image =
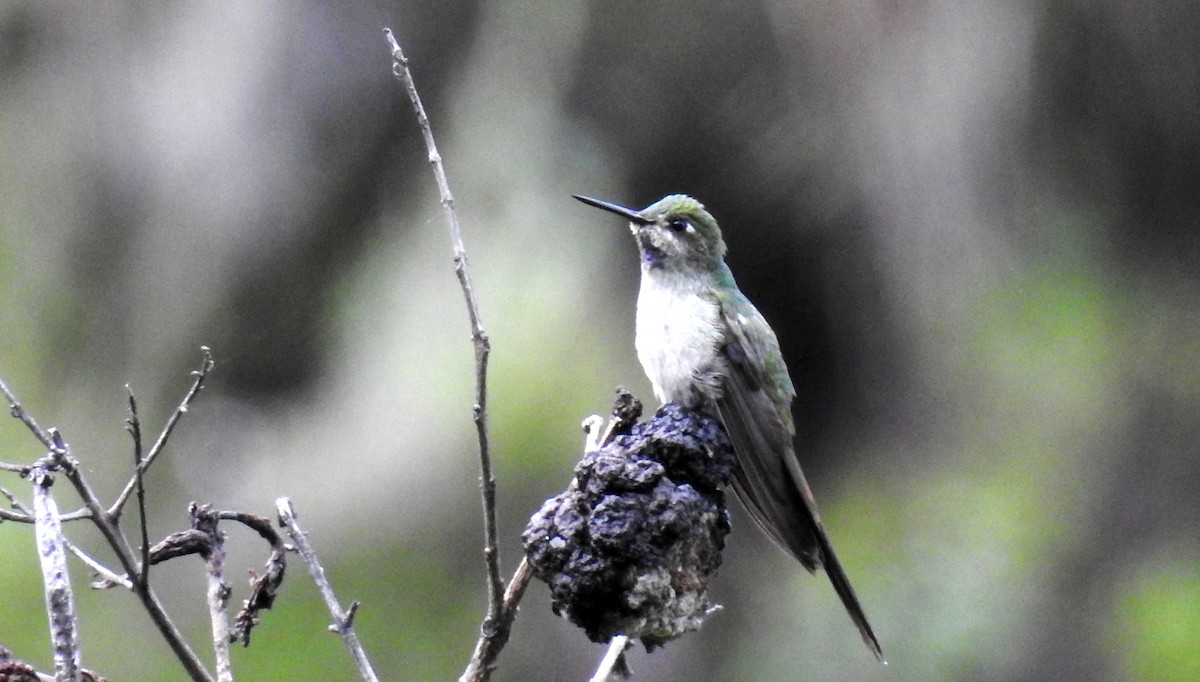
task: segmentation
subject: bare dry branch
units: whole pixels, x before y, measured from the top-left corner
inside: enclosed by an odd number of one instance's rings
[[[361,646],[353,627],[353,620],[358,605],[356,601],[349,609],[343,610],[335,593],[329,583],[319,559],[298,522],[291,500],[284,497],[277,499],[276,504],[280,524],[284,527],[307,566],[310,574],[321,594],[333,619],[329,629],[341,636],[353,659],[362,679],[368,682],[377,682],[378,678],[371,666],[365,651]]]
[[[37,423],[35,419],[22,406],[1,378],[0,380],[0,390],[8,401],[11,415],[24,423],[38,440],[48,449],[52,448],[52,444],[48,435]]]
[[[128,577],[139,575],[141,570],[138,559],[119,527],[117,518],[107,513],[79,469],[76,460],[72,457],[68,446],[56,430],[50,428],[49,433],[52,443],[51,456],[55,458],[55,464],[66,476],[82,499],[94,523],[118,558]],[[211,682],[212,678],[173,622],[148,583],[134,583],[134,591],[162,635],[191,678],[196,681]]]
[[[32,471],[29,477],[33,485],[33,501],[38,552],[43,574],[47,612],[49,619],[55,666],[55,675],[58,680],[80,681],[80,655],[74,599],[67,570],[65,542],[56,504],[50,492],[53,480],[49,469],[38,467]]]
[[[206,601],[209,611],[218,682],[232,682],[233,678],[230,654],[230,630],[226,610],[231,590],[223,578],[225,558],[224,537],[218,526],[219,514],[213,511],[209,505],[200,505],[193,502],[189,507],[192,529],[203,536],[204,550],[202,554],[206,564]]]
[[[137,471],[109,509],[107,513],[116,519],[120,518],[124,507],[137,485],[139,475],[145,473],[162,451],[175,427],[181,418],[187,411],[202,387],[207,376],[214,366],[214,360],[210,349],[206,346],[201,346],[202,360],[200,368],[192,373],[193,383],[181,402],[168,420],[158,438],[142,460]]]
[[[220,519],[225,520],[235,520],[255,531],[272,546],[272,552],[266,563],[264,571],[261,575],[252,573],[251,582],[251,594],[244,602],[241,610],[236,614],[233,629],[230,635],[230,642],[241,641],[244,646],[249,646],[251,630],[258,624],[258,615],[261,611],[272,607],[278,590],[282,583],[285,574],[287,549],[281,538],[266,518],[238,512],[220,512]]]
[[[0,391],[8,401],[11,414],[22,421],[40,442],[49,449],[49,454],[30,466],[17,468],[23,476],[44,475],[37,472],[60,471],[72,485],[83,501],[84,508],[64,515],[56,515],[58,523],[83,518],[90,518],[115,554],[128,579],[118,575],[76,549],[71,549],[104,578],[97,586],[104,587],[119,584],[131,588],[193,681],[211,682],[212,678],[171,620],[146,579],[145,569],[151,562],[147,547],[144,498],[139,494],[139,507],[142,511],[142,549],[139,557],[125,537],[119,525],[120,511],[132,493],[140,488],[141,476],[165,445],[170,434],[197,394],[214,363],[208,347],[201,347],[203,358],[200,370],[193,372],[194,380],[192,386],[168,422],[148,454],[142,458],[140,432],[135,401],[130,393],[130,417],[128,423],[135,447],[136,472],[110,511],[104,509],[95,492],[85,478],[62,435],[54,428],[43,430],[22,406],[8,387],[0,380]],[[40,516],[27,509],[6,490],[0,492],[17,512],[0,511],[0,519],[28,522],[40,521]],[[60,546],[69,548],[64,538]]]
[[[6,498],[15,512],[10,512],[0,508],[0,521],[6,520],[27,523],[32,523],[34,519],[32,511],[17,499],[11,492],[0,486],[0,496]],[[29,467],[20,467],[19,471],[24,475],[27,471]]]
[[[480,482],[485,534],[484,552],[488,593],[488,609],[481,627],[482,638],[495,638],[501,646],[483,646],[476,649],[498,653],[507,639],[512,619],[502,617],[504,585],[501,578],[496,509],[496,481],[492,470],[487,431],[487,371],[490,343],[484,329],[469,271],[467,255],[454,202],[429,120],[415,85],[408,61],[390,29],[384,29],[393,59],[393,74],[403,85],[412,104],[428,153],[453,245],[455,269],[466,302],[475,353],[476,391],[473,417],[477,434],[481,472]],[[486,676],[494,662],[494,658],[484,662],[481,668]],[[477,666],[473,658],[467,670]]]
[[[606,652],[590,682],[609,682],[612,678],[626,679],[630,676],[628,666],[624,654],[631,644],[629,638],[623,635],[618,635],[611,640]]]
[[[129,416],[126,420],[126,426],[132,438],[134,447],[134,478],[136,485],[136,489],[141,537],[141,572],[135,578],[139,584],[147,584],[150,564],[149,557],[149,544],[143,476],[143,447],[141,429],[136,400],[130,385],[126,384],[129,406]]]

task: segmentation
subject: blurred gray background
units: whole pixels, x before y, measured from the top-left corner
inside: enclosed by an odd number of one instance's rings
[[[360,599],[359,634],[385,679],[453,679],[468,659],[484,608],[469,331],[436,192],[414,117],[392,73],[382,27],[392,26],[410,59],[447,164],[493,349],[490,396],[506,577],[519,559],[519,531],[542,500],[564,487],[581,449],[580,419],[606,410],[618,383],[655,405],[632,351],[636,250],[621,222],[572,201],[579,192],[639,207],[673,191],[703,200],[725,229],[733,272],[779,333],[796,386],[801,455],[837,547],[891,660],[880,668],[866,651],[823,576],[812,578],[766,541],[739,508],[714,597],[726,607],[695,634],[630,660],[639,680],[1192,680],[1200,678],[1200,193],[1200,11],[1187,2],[793,2],[36,3],[7,1],[0,5],[0,374],[44,425],[60,426],[106,500],[121,490],[131,465],[123,384],[134,386],[148,432],[156,430],[182,395],[204,343],[216,354],[215,374],[149,478],[152,538],[185,527],[189,500],[269,515],[276,496],[291,495],[343,599]],[[301,566],[295,562],[276,608],[234,663],[244,679],[351,679],[353,671]],[[87,592],[84,566],[72,564],[81,602],[84,663],[114,679],[181,679],[182,673],[129,594]],[[604,650],[550,612],[545,586],[532,584],[496,680],[580,680],[588,677]],[[31,528],[0,526],[0,644],[45,668],[51,667]],[[199,651],[209,657],[200,560],[160,567],[152,576]],[[266,559],[266,547],[231,527],[235,604],[246,595],[241,575]],[[43,453],[17,421],[0,422],[0,460],[26,463]],[[72,537],[113,565],[94,530],[75,524]],[[25,484],[10,474],[0,485],[27,497]]]

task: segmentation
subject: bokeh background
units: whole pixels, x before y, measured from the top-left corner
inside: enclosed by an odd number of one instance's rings
[[[202,343],[213,347],[217,369],[149,479],[152,538],[183,528],[189,500],[269,515],[277,495],[292,496],[343,600],[361,599],[358,632],[384,679],[454,679],[467,661],[484,608],[476,454],[471,420],[472,350],[447,235],[416,123],[391,70],[382,28],[392,26],[410,58],[448,168],[493,349],[490,396],[506,577],[516,563],[524,520],[567,482],[581,447],[580,419],[606,410],[618,383],[654,403],[631,348],[638,264],[621,222],[571,200],[579,192],[637,206],[681,190],[704,200],[725,229],[733,272],[779,333],[796,386],[801,455],[837,546],[891,660],[886,668],[872,661],[822,575],[811,577],[766,542],[739,508],[714,597],[726,607],[696,633],[630,662],[641,680],[1196,680],[1200,675],[1200,15],[1190,3],[1046,0],[1039,2],[371,2],[44,3],[0,2],[0,374],[44,425],[59,426],[106,500],[122,488],[131,464],[123,384],[137,391],[147,431],[156,431],[186,389]],[[235,669],[244,679],[352,679],[353,671],[299,562],[249,648],[235,651]],[[117,679],[182,679],[182,673],[129,594],[86,591],[87,572],[76,562],[85,664]],[[550,611],[544,585],[532,585],[496,680],[586,680],[604,651]],[[0,644],[49,669],[47,630],[30,527],[0,526]],[[209,657],[200,560],[156,568],[152,578],[198,650]],[[230,527],[235,603],[244,597],[243,571],[262,565],[267,548]],[[0,460],[27,463],[42,453],[17,421],[0,421]],[[71,537],[113,565],[94,530],[76,523]],[[1,484],[27,499],[26,485],[10,474]]]

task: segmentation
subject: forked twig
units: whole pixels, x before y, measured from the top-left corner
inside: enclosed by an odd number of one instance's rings
[[[359,642],[353,626],[354,617],[358,607],[358,602],[353,602],[349,608],[344,610],[326,577],[323,566],[298,523],[292,503],[288,497],[277,498],[276,504],[280,525],[284,527],[307,566],[310,574],[318,588],[334,621],[330,626],[330,630],[340,635],[352,656],[362,679],[368,682],[377,682],[378,678],[371,666],[364,649]]]
[[[61,528],[61,522],[84,518],[92,521],[116,556],[125,578],[82,553],[63,538],[54,552],[72,550],[104,578],[97,586],[123,585],[135,593],[158,629],[192,680],[211,682],[212,678],[170,618],[148,581],[146,571],[152,560],[149,555],[142,476],[150,464],[162,451],[172,431],[197,394],[214,363],[210,350],[202,346],[203,359],[199,370],[193,373],[193,384],[148,453],[142,455],[141,430],[135,400],[130,392],[130,415],[127,424],[134,441],[135,473],[114,505],[107,511],[88,482],[61,433],[54,429],[42,429],[33,417],[23,408],[10,389],[0,379],[0,391],[8,402],[11,415],[20,420],[49,451],[48,455],[30,467],[16,467],[22,476],[31,478],[36,488],[43,488],[50,472],[60,472],[70,483],[83,502],[83,508],[68,514],[52,514]],[[35,488],[35,510],[28,509],[6,490],[0,489],[0,495],[6,498],[15,511],[0,510],[0,519],[37,523],[40,535],[47,515],[42,508],[54,501]],[[120,513],[133,492],[138,492],[142,526],[142,548],[138,553],[127,540],[120,526]],[[51,604],[51,619],[57,618]]]
[[[47,459],[54,469],[60,471],[71,484],[84,503],[84,509],[60,517],[61,522],[76,518],[90,518],[115,554],[122,568],[130,579],[131,586],[160,632],[193,680],[210,681],[211,677],[169,617],[154,591],[148,584],[136,582],[134,578],[142,573],[139,558],[120,529],[118,517],[106,511],[80,469],[61,433],[54,429],[43,430],[19,403],[9,389],[0,382],[0,390],[8,400],[11,414],[25,423],[30,430],[50,451]],[[211,355],[207,348],[202,348],[204,359],[202,370],[205,374],[211,368]],[[184,411],[198,387],[194,384],[182,407]],[[160,450],[170,429],[166,429],[155,447]],[[132,493],[136,483],[136,476],[127,487],[125,495]],[[178,409],[170,427],[179,419]]]
[[[48,435],[37,423],[35,419],[29,414],[19,402],[1,378],[0,380],[0,391],[5,397],[9,405],[10,414],[24,423],[37,439],[48,449],[52,449],[52,444]]]
[[[212,678],[171,619],[149,583],[137,583],[133,577],[141,574],[139,560],[120,529],[118,519],[105,510],[82,474],[67,445],[56,430],[50,428],[49,432],[52,442],[52,455],[59,458],[58,466],[83,500],[85,507],[90,511],[92,520],[118,558],[137,595],[161,634],[193,680],[211,682]]]
[[[117,519],[121,516],[124,506],[138,485],[139,473],[144,474],[162,451],[175,427],[181,418],[187,411],[201,389],[208,374],[214,368],[214,359],[208,346],[201,346],[202,362],[198,370],[192,372],[193,383],[181,402],[168,420],[158,438],[142,459],[138,470],[106,513]]]

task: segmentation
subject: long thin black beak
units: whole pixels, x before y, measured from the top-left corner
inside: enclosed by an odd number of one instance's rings
[[[644,217],[638,212],[633,209],[601,200],[579,195],[573,195],[574,198],[584,203],[621,216],[635,223],[642,225],[647,225],[655,222]]]

